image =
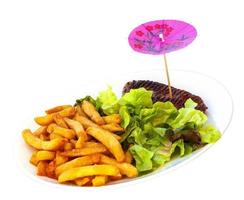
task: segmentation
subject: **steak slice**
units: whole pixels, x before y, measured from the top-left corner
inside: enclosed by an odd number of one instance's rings
[[[201,112],[206,112],[207,108],[203,101],[200,97],[193,94],[184,90],[179,89],[172,87],[172,94],[173,98],[171,99],[169,95],[168,85],[163,84],[161,83],[148,80],[132,80],[134,81],[127,82],[124,87],[123,90],[123,94],[124,94],[130,91],[130,89],[136,89],[142,87],[146,88],[145,89],[153,91],[153,94],[152,98],[153,102],[159,101],[163,102],[167,101],[171,101],[175,106],[178,109],[184,107],[184,104],[187,99],[190,98],[195,102],[198,104],[196,108],[197,109],[203,111]]]

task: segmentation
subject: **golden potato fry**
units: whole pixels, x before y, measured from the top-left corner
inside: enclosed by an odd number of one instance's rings
[[[62,105],[60,106],[56,106],[45,111],[47,113],[45,114],[50,114],[54,113],[59,112],[67,108],[72,107],[71,105]]]
[[[56,179],[55,168],[56,170],[56,164],[55,160],[54,160],[50,162],[47,167],[46,170],[47,177],[51,178]]]
[[[75,147],[75,145],[77,141],[78,140],[72,139],[70,139],[70,141]]]
[[[64,146],[64,151],[68,151],[73,149],[74,147],[74,145],[70,142],[66,142]]]
[[[119,170],[122,175],[125,175],[130,178],[132,177],[136,177],[138,174],[137,168],[132,165],[128,163],[120,163],[118,162],[114,159],[104,155],[101,155],[101,163],[104,164],[108,164],[116,166]]]
[[[119,124],[123,121],[122,120],[119,114],[114,114],[106,116],[103,117],[104,121],[108,124],[113,123]]]
[[[67,162],[68,161],[68,157],[61,155],[59,151],[57,151],[56,154],[56,159],[55,157],[56,165],[57,166],[58,166]]]
[[[48,166],[48,163],[45,161],[40,161],[37,165],[37,175],[42,176],[47,176],[46,170]]]
[[[91,148],[96,147],[100,147],[107,148],[102,144],[97,142],[93,142],[91,141],[89,142],[85,142],[84,147],[90,147]]]
[[[53,160],[55,157],[55,152],[43,150],[39,150],[41,151],[36,152],[35,158],[37,162],[47,160]]]
[[[49,134],[53,132],[54,127],[58,126],[57,125],[56,123],[52,123],[47,126],[47,131]]]
[[[94,176],[96,177],[92,179],[92,185],[95,186],[101,186],[105,185],[108,181],[108,176],[102,175],[97,175],[99,176]]]
[[[66,156],[71,157],[76,157],[88,155],[98,153],[103,153],[107,151],[108,150],[104,147],[100,146],[101,147],[86,147],[79,149],[73,149],[69,151],[60,152],[62,153],[60,154]]]
[[[40,134],[39,137],[40,139],[44,141],[48,141],[49,139],[49,135],[44,134]]]
[[[59,113],[58,113],[54,115],[53,118],[55,123],[59,126],[64,128],[68,128],[67,124],[66,123],[62,117],[61,117]]]
[[[105,124],[105,123],[103,119],[100,115],[96,109],[93,104],[88,101],[85,100],[83,101],[81,106],[83,110],[90,118],[90,119],[99,125],[101,125]]]
[[[50,141],[44,141],[35,136],[31,133],[30,129],[25,129],[22,133],[23,138],[27,144],[28,144],[33,147],[37,149],[44,150],[57,150],[63,146],[65,142],[65,140],[63,139],[57,138]]]
[[[49,139],[52,140],[58,138],[65,138],[57,134],[53,133],[52,132],[49,136]]]
[[[84,147],[85,142],[84,137],[80,136],[75,144],[75,148],[80,148]]]
[[[99,154],[94,154],[86,156],[85,156],[74,159],[63,164],[57,167],[55,171],[56,175],[58,175],[67,170],[72,168],[84,166],[89,165],[96,164],[100,162],[101,155]]]
[[[114,176],[118,174],[119,173],[119,169],[116,167],[112,165],[93,165],[91,166],[86,166],[69,169],[60,174],[58,178],[58,182],[62,183],[63,182],[69,181],[84,177],[88,176],[99,175],[103,175]]]
[[[87,116],[83,110],[82,109],[80,105],[76,105],[75,108],[76,108],[77,114],[81,115],[79,116],[87,117]]]
[[[36,123],[42,126],[46,126],[52,123],[53,121],[53,114],[48,114],[44,116],[35,117],[34,119]]]
[[[79,186],[83,186],[89,183],[92,179],[91,177],[85,177],[83,178],[79,178],[74,180],[75,184]]]
[[[33,132],[33,136],[34,135],[38,137],[43,134],[44,135],[48,134],[47,133],[47,126],[42,126],[40,127]]]
[[[57,125],[58,126],[54,126],[53,128],[53,132],[51,133],[54,133],[64,137],[68,139],[70,139],[75,138],[75,134],[76,135],[74,131],[70,129],[64,128]]]
[[[38,164],[38,160],[36,158],[37,151],[35,151],[34,153],[33,151],[31,158],[30,159],[30,163],[36,166]]]
[[[113,137],[115,137],[119,142],[121,140],[121,136],[118,135],[114,133],[110,132]]]
[[[101,126],[102,128],[112,132],[116,132],[123,131],[125,130],[121,127],[120,126],[119,124],[113,123],[109,123],[111,124],[106,124]]]
[[[112,133],[101,128],[89,127],[86,131],[88,132],[86,133],[92,136],[106,146],[108,149],[114,156],[118,162],[120,162],[124,161],[125,156],[121,145],[117,139],[111,134]]]
[[[87,118],[79,115],[75,115],[75,118],[74,119],[80,122],[84,127],[86,129],[89,127],[100,127],[98,125]]]
[[[115,176],[113,176],[109,177],[110,180],[115,181],[119,180],[123,178],[123,177],[120,173]]]
[[[60,116],[64,118],[65,117],[73,117],[74,116],[76,112],[75,107],[69,107],[62,110],[63,111],[58,112]]]
[[[125,156],[125,161],[126,163],[130,163],[131,165],[133,158],[130,152],[128,151],[126,151]]]
[[[81,123],[75,120],[70,119],[68,118],[64,118],[65,122],[67,123],[70,128],[74,130],[77,136],[77,137],[81,137],[80,141],[81,140],[82,141],[86,141],[87,139],[87,135]]]

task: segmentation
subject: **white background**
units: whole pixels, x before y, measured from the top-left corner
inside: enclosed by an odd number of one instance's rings
[[[0,5],[0,125],[0,192],[0,199],[20,198],[31,199],[129,199],[222,199],[243,199],[243,181],[244,177],[243,152],[244,133],[243,128],[244,99],[243,90],[243,45],[244,41],[243,8],[241,0],[217,0],[213,1],[177,0],[135,0],[131,1],[97,0],[82,1],[24,0],[19,1],[1,0]],[[179,19],[192,23],[198,29],[198,37],[189,47],[168,55],[168,60],[171,68],[188,69],[203,72],[216,78],[225,84],[233,96],[235,109],[232,123],[223,138],[211,149],[197,159],[167,174],[142,183],[106,190],[80,191],[76,192],[35,182],[19,169],[13,156],[13,141],[26,125],[26,119],[32,119],[36,110],[41,110],[52,104],[64,103],[58,97],[60,93],[70,92],[65,89],[74,85],[81,84],[89,80],[94,82],[105,77],[118,77],[122,74],[143,69],[156,68],[162,66],[162,58],[158,57],[139,54],[132,51],[127,42],[127,37],[132,28],[144,22],[157,19]]]

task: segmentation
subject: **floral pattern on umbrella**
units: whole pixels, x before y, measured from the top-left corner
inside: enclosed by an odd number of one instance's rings
[[[151,54],[155,55],[164,54],[183,48],[190,44],[197,36],[197,32],[195,28],[191,25],[185,22],[177,20],[155,20],[157,21],[148,22],[141,25],[132,30],[130,34],[128,39],[130,45],[135,51],[147,54]]]

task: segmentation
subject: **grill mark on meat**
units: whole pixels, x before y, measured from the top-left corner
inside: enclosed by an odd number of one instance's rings
[[[184,104],[187,99],[190,98],[199,105],[197,105],[196,109],[206,112],[207,108],[207,107],[199,96],[194,95],[191,93],[184,90],[179,89],[172,87],[172,94],[173,98],[171,100],[170,98],[168,89],[168,85],[163,84],[161,83],[148,80],[132,80],[134,81],[127,82],[124,87],[123,90],[123,94],[129,92],[131,88],[132,89],[136,89],[142,87],[143,87],[148,90],[152,90],[153,94],[152,98],[153,102],[160,101],[164,102],[166,101],[170,101],[175,105],[177,109],[184,107]]]

